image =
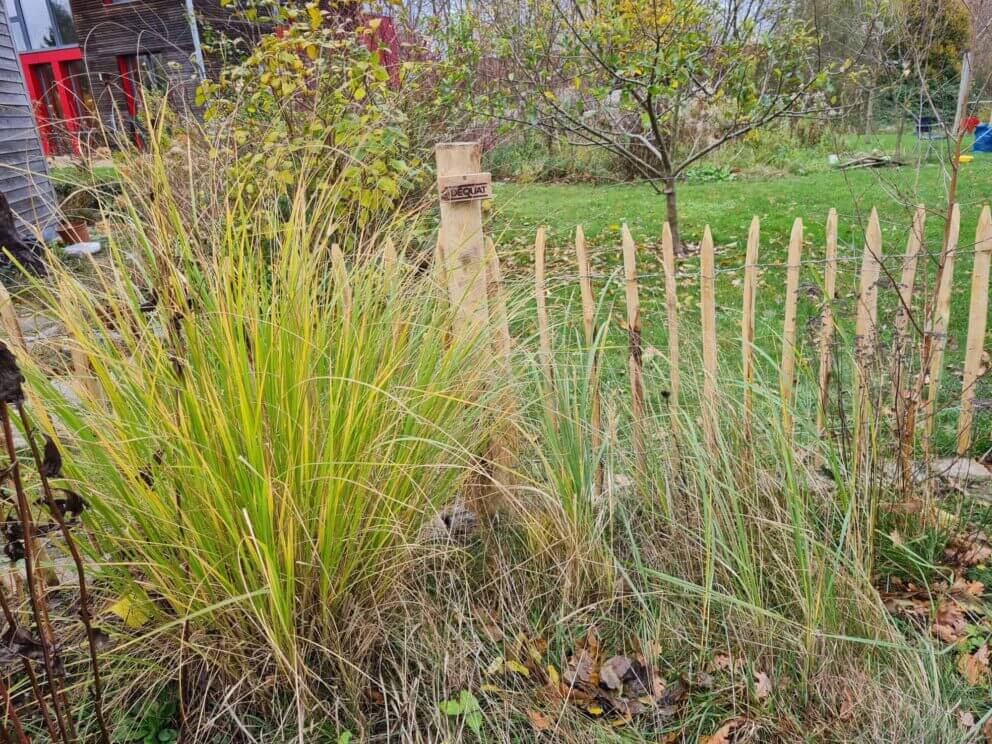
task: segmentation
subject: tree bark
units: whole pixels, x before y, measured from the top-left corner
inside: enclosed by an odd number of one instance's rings
[[[896,137],[895,148],[895,152],[894,156],[898,159],[902,156],[902,145],[905,128],[905,112],[900,109],[900,118]]]
[[[873,131],[874,99],[875,90],[873,83],[873,87],[869,89],[867,97],[866,106],[864,132],[865,136],[871,135]]]
[[[666,200],[666,213],[673,240],[673,244],[676,254],[680,254],[684,253],[684,247],[680,236],[676,188],[676,180],[674,176],[669,176],[664,179],[665,188],[664,192]]]

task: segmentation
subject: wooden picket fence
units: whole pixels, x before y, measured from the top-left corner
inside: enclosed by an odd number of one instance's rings
[[[965,252],[973,253],[968,334],[956,445],[957,454],[964,457],[971,447],[974,426],[976,382],[980,376],[988,316],[989,268],[992,255],[992,215],[987,205],[982,210],[973,247],[959,246],[960,208],[953,207],[939,256],[938,287],[926,309],[920,357],[924,365],[908,384],[901,379],[893,392],[899,429],[911,445],[916,420],[924,420],[923,450],[928,454],[932,444],[937,395],[941,383],[956,259]],[[897,281],[884,282],[884,249],[878,215],[873,209],[867,224],[857,280],[857,303],[853,352],[857,398],[854,438],[856,462],[870,415],[869,396],[877,363],[879,288],[890,283],[897,293],[896,345],[901,357],[908,347],[913,293],[923,248],[926,210],[921,205],[915,211]],[[779,381],[783,429],[787,436],[793,436],[797,350],[797,313],[803,257],[804,220],[794,220],[785,263],[785,289]],[[826,219],[825,260],[809,262],[823,268],[823,297],[816,355],[819,404],[815,413],[817,434],[826,436],[836,323],[833,306],[838,276],[838,214],[832,209]],[[636,243],[626,224],[621,227],[632,405],[634,445],[640,458],[645,450],[642,424],[644,405],[642,322],[639,300]],[[699,305],[703,362],[700,404],[704,409],[720,399],[717,345],[714,240],[707,225],[699,249]],[[759,218],[753,218],[748,234],[742,284],[740,345],[742,357],[744,432],[751,430],[753,410],[751,385],[755,367],[754,339],[761,228]],[[676,272],[671,230],[666,223],[662,232],[661,249],[665,297],[671,406],[680,406],[681,374],[678,305],[676,297]],[[592,342],[595,307],[588,250],[581,225],[575,232],[575,250],[587,344]],[[551,354],[546,305],[545,229],[540,228],[535,243],[535,284],[542,357]],[[717,447],[716,415],[702,415],[703,434],[709,446]]]
[[[853,343],[855,399],[852,433],[855,463],[860,463],[871,425],[871,393],[879,362],[879,294],[884,285],[893,287],[898,301],[894,344],[901,360],[910,349],[911,337],[919,338],[919,368],[908,380],[899,375],[892,392],[904,474],[916,438],[917,422],[922,422],[924,455],[931,455],[938,392],[941,382],[950,315],[955,263],[960,254],[973,253],[967,340],[955,451],[963,458],[971,449],[976,407],[976,383],[981,375],[987,325],[992,234],[992,214],[987,204],[981,211],[974,245],[959,246],[961,211],[956,204],[949,212],[937,260],[936,287],[922,312],[922,323],[912,314],[913,298],[921,258],[932,256],[924,250],[925,207],[915,209],[897,277],[888,270],[878,214],[873,208],[865,229],[863,250],[854,256],[838,256],[838,211],[826,215],[824,260],[803,260],[804,222],[797,217],[792,227],[785,266],[785,290],[779,380],[783,432],[793,438],[795,430],[798,302],[802,269],[813,266],[822,271],[823,298],[816,350],[818,404],[815,413],[817,435],[827,437],[831,379],[838,325],[833,304],[841,263],[858,263],[855,328]],[[436,258],[457,309],[460,327],[487,321],[495,307],[502,357],[509,354],[510,344],[497,250],[484,238],[480,202],[442,203],[442,217]],[[716,257],[712,232],[707,225],[699,249],[698,287],[702,347],[701,418],[705,443],[715,450],[719,445],[715,411],[706,409],[720,400],[716,304]],[[638,461],[646,459],[644,361],[637,244],[626,223],[621,228],[633,447]],[[755,312],[761,252],[761,222],[756,216],[750,223],[742,272],[740,344],[745,435],[751,431],[754,412],[751,389],[755,372]],[[670,228],[665,224],[660,238],[668,345],[669,405],[679,410],[682,370],[676,285],[686,274],[676,272],[676,253]],[[539,227],[534,242],[534,297],[536,306],[540,365],[549,386],[553,384],[553,349],[548,306],[547,231]],[[582,226],[575,228],[575,257],[585,342],[590,349],[596,336],[596,305],[590,256]],[[488,174],[479,174],[482,152],[472,143],[438,146],[439,179],[488,182]],[[590,422],[593,438],[602,437],[600,392],[595,390]],[[550,397],[544,402],[552,418]],[[923,333],[910,334],[911,325]]]

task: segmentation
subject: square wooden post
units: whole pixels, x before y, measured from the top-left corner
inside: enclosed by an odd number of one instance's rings
[[[487,278],[487,261],[482,225],[482,210],[481,201],[491,195],[491,179],[488,173],[481,173],[481,144],[474,142],[439,143],[435,150],[440,198],[440,224],[438,240],[439,255],[443,257],[442,269],[447,282],[450,300],[455,310],[455,333],[469,332],[483,328],[488,323]]]

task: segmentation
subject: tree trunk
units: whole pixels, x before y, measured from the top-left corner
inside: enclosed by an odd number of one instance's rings
[[[871,135],[873,131],[874,98],[875,91],[873,86],[868,92],[866,104],[865,121],[864,132],[865,136]]]
[[[664,179],[665,188],[664,192],[666,200],[666,206],[667,220],[672,234],[674,250],[676,254],[680,254],[684,253],[684,247],[680,236],[676,190],[676,180],[674,176],[669,176]]]
[[[900,158],[902,154],[902,144],[905,128],[905,112],[900,108],[900,118],[896,137],[894,158]]]

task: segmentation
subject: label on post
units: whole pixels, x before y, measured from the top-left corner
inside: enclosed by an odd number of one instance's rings
[[[475,173],[450,176],[441,176],[438,180],[438,186],[441,200],[450,203],[465,202],[489,199],[492,195],[491,186],[491,173]]]

